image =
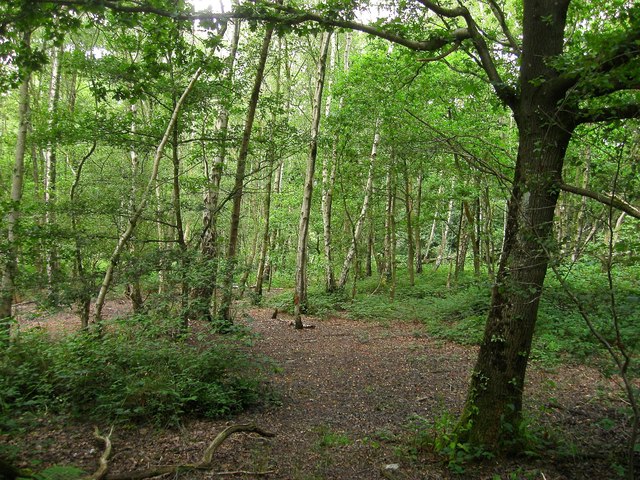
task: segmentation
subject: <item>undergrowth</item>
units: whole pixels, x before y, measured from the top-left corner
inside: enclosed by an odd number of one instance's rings
[[[9,429],[15,425],[15,418],[29,412],[49,412],[75,415],[113,422],[149,422],[159,425],[176,425],[184,415],[202,417],[220,417],[236,412],[261,401],[267,393],[263,387],[268,363],[249,356],[243,342],[238,339],[214,337],[207,331],[199,342],[192,336],[177,337],[160,333],[157,329],[151,329],[141,321],[127,321],[105,328],[104,333],[82,332],[51,340],[44,330],[34,329],[22,332],[0,355],[0,428]]]
[[[317,288],[309,291],[309,315],[328,316],[338,311],[352,319],[387,323],[397,320],[420,322],[430,336],[467,345],[480,345],[490,303],[491,285],[486,275],[476,278],[466,272],[456,281],[447,282],[448,273],[444,270],[432,271],[427,267],[423,273],[416,276],[415,285],[410,287],[406,273],[399,271],[393,302],[389,296],[389,285],[380,284],[378,277],[364,278],[357,283],[357,295],[352,299],[347,292],[328,294]],[[531,355],[531,359],[547,366],[554,366],[566,361],[578,363],[591,362],[606,370],[607,362],[601,362],[602,349],[579,314],[574,304],[553,276],[548,275],[541,301]],[[598,328],[606,337],[614,339],[615,332],[611,322],[610,302],[606,278],[599,269],[599,265],[586,263],[575,267],[567,279],[570,286],[591,313]],[[615,283],[616,306],[621,322],[621,334],[631,351],[640,351],[640,330],[636,327],[640,322],[640,298],[637,272],[633,268],[619,269]],[[292,292],[286,291],[270,299],[270,305],[292,312]]]

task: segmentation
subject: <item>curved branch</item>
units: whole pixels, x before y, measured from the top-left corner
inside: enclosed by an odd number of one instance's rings
[[[264,437],[274,437],[275,435],[260,428],[253,424],[240,424],[227,427],[215,437],[204,452],[200,462],[193,464],[169,465],[154,467],[149,469],[110,475],[106,475],[106,480],[140,480],[166,474],[198,470],[209,470],[213,468],[213,455],[226,439],[231,435],[238,432],[255,433]],[[274,472],[250,472],[239,471],[235,472],[221,472],[213,473],[217,475],[248,474],[256,476]]]
[[[489,4],[492,11],[494,15],[498,21],[502,30],[508,41],[509,46],[511,47],[516,55],[519,55],[520,51],[520,46],[508,27],[504,13],[495,0],[489,0]]]
[[[640,118],[640,104],[636,103],[631,103],[629,104],[598,109],[592,112],[581,110],[578,111],[576,115],[576,124],[605,122],[616,120],[636,118]]]
[[[94,437],[104,443],[105,447],[104,451],[99,460],[99,468],[92,475],[87,478],[87,480],[103,480],[107,474],[108,468],[108,460],[111,454],[112,446],[110,438],[113,431],[113,426],[107,436],[101,436],[97,425],[94,429]]]
[[[445,58],[459,49],[461,42],[457,41],[449,48],[449,49],[442,53],[433,57],[423,58],[418,59],[417,61],[426,63],[441,60]]]
[[[633,205],[620,198],[614,194],[604,194],[565,183],[561,183],[559,186],[561,190],[571,193],[590,198],[603,204],[620,210],[637,219],[640,219],[640,208]]]

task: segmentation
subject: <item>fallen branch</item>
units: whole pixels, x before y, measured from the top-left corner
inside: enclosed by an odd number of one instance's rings
[[[87,478],[87,480],[103,480],[107,473],[108,469],[108,460],[111,454],[112,449],[112,445],[110,439],[111,435],[113,431],[113,426],[110,430],[109,434],[105,436],[101,436],[98,427],[94,427],[94,437],[101,441],[105,444],[105,449],[99,460],[99,466],[95,473]]]
[[[239,424],[227,427],[217,435],[205,450],[201,459],[198,463],[190,464],[165,465],[137,471],[106,475],[105,480],[139,480],[166,474],[175,474],[187,471],[202,470],[211,470],[213,467],[213,456],[217,450],[228,437],[233,434],[239,432],[256,433],[261,436],[266,437],[273,437],[275,435],[260,428],[253,424]],[[240,471],[231,471],[227,472],[213,472],[213,475],[232,475],[241,474],[258,476],[273,473],[273,471],[256,472]]]

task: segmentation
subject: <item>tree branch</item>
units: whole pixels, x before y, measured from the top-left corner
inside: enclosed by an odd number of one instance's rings
[[[576,115],[576,124],[591,123],[605,122],[609,121],[636,118],[640,118],[640,104],[636,103],[629,103],[631,104],[601,108],[591,112],[583,110],[579,110]]]
[[[508,41],[508,45],[512,48],[515,54],[519,56],[520,52],[520,46],[508,27],[504,13],[498,5],[496,0],[489,0],[489,4],[492,11],[494,15],[498,21],[502,30]]]
[[[603,204],[620,210],[637,219],[640,219],[640,208],[637,207],[627,202],[614,194],[604,194],[565,183],[561,183],[559,187],[564,191],[586,197],[593,199]]]
[[[213,456],[217,450],[228,437],[233,434],[239,432],[256,433],[261,436],[266,437],[274,437],[275,435],[260,428],[253,424],[240,424],[227,427],[218,434],[205,450],[201,459],[198,463],[192,464],[170,465],[159,466],[144,470],[107,475],[105,480],[140,480],[165,474],[197,470],[210,470],[213,466]],[[223,472],[213,473],[217,475],[250,474],[255,476],[273,472],[251,472],[238,471],[234,472]]]

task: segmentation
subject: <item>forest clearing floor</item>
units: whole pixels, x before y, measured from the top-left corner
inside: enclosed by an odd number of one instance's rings
[[[227,425],[250,422],[276,435],[269,439],[239,433],[229,438],[215,454],[219,472],[273,472],[265,475],[235,473],[231,478],[260,478],[293,480],[394,478],[399,479],[548,479],[617,478],[611,464],[623,447],[619,408],[623,407],[615,382],[602,376],[597,370],[582,366],[561,366],[550,369],[534,364],[529,369],[525,395],[527,413],[546,436],[562,438],[561,445],[538,456],[494,459],[478,464],[464,465],[464,473],[453,473],[439,457],[419,447],[436,420],[449,416],[451,425],[463,406],[469,377],[478,350],[428,337],[420,323],[400,322],[382,323],[357,321],[341,318],[304,318],[316,328],[295,331],[285,313],[272,320],[270,309],[251,308],[242,313],[240,321],[258,335],[252,351],[272,358],[279,367],[269,380],[278,400],[225,420],[186,420],[179,429],[163,429],[150,426],[116,426],[111,437],[113,448],[109,472],[117,473],[170,464],[197,462],[210,441]],[[21,467],[40,469],[55,464],[76,466],[93,473],[103,448],[93,437],[93,424],[45,415],[22,432],[0,440],[13,444]],[[80,321],[68,312],[37,323],[49,329],[75,329]],[[224,478],[205,471],[180,473],[166,478]],[[108,303],[106,313],[121,314],[127,308],[123,300]],[[26,319],[22,325],[37,321]]]

